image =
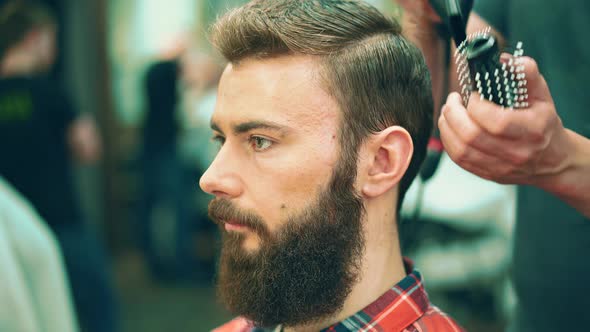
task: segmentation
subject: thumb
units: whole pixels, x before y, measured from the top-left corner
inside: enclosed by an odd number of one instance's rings
[[[553,102],[548,86],[543,76],[540,72],[537,63],[532,57],[522,56],[515,61],[515,66],[523,66],[523,72],[525,76],[529,105],[539,102]],[[508,54],[502,54],[501,61],[507,63],[512,56]]]

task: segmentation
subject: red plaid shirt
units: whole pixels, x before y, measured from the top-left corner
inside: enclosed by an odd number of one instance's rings
[[[334,325],[322,330],[322,332],[348,332],[352,331],[375,332],[460,332],[464,331],[454,320],[431,304],[425,291],[420,273],[414,270],[410,261],[406,260],[406,270],[411,272],[407,276],[372,303],[357,313]],[[244,318],[239,317],[213,331],[216,332],[247,332],[264,331],[255,327]]]

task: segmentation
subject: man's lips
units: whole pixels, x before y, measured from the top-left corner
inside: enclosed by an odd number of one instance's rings
[[[230,221],[224,221],[224,227],[226,231],[245,231],[251,228],[245,225],[232,220],[228,220]]]

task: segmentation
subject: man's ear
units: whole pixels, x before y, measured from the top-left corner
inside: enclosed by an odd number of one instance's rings
[[[362,184],[362,192],[364,196],[371,197],[376,197],[381,195],[393,188],[400,182],[410,163],[413,153],[413,144],[411,136],[404,128],[397,126],[391,126],[380,132],[371,136],[366,145],[368,161],[365,177],[366,181]]]

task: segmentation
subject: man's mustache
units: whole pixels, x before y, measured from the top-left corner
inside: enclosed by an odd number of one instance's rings
[[[209,203],[208,210],[208,215],[210,219],[218,225],[222,225],[226,222],[234,223],[243,225],[253,230],[262,237],[269,236],[270,233],[263,221],[259,216],[252,212],[243,211],[238,208],[229,200],[221,198],[215,198]]]

